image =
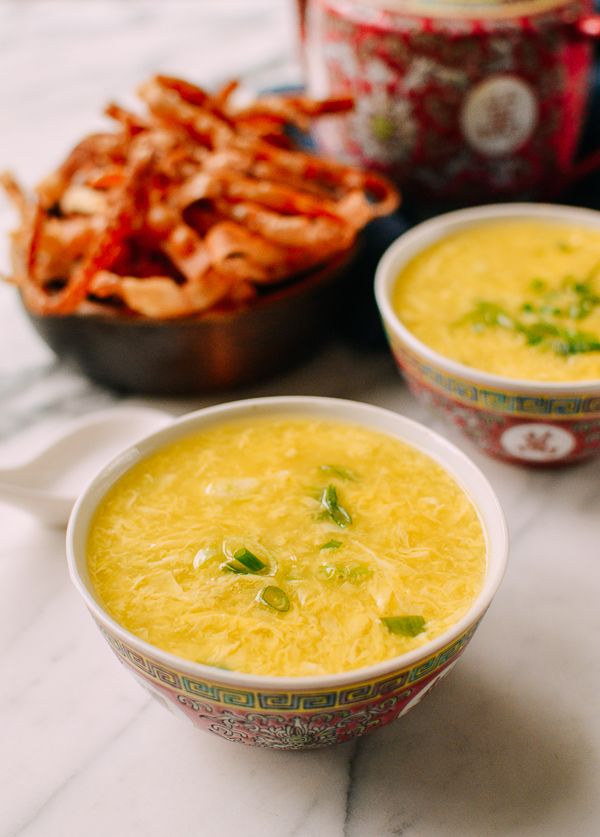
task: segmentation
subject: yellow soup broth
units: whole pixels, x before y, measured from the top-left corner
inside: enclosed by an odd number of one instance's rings
[[[478,515],[467,495],[441,466],[424,454],[390,436],[353,425],[325,420],[286,417],[227,423],[178,440],[138,463],[113,486],[94,515],[88,543],[89,572],[97,597],[120,624],[149,643],[184,658],[214,666],[262,675],[305,676],[339,672],[372,664],[414,649],[445,631],[465,613],[482,587],[486,564],[486,541]]]
[[[410,261],[400,273],[394,292],[393,305],[402,322],[418,339],[446,357],[487,372],[519,379],[560,382],[600,379],[600,232],[581,226],[533,221],[489,222],[458,232],[430,246]]]

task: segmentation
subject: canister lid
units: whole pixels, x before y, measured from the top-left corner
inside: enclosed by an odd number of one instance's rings
[[[580,7],[584,4],[575,0],[350,0],[352,5],[366,9],[376,9],[393,13],[416,15],[429,17],[492,18],[519,18],[541,14],[563,7]]]

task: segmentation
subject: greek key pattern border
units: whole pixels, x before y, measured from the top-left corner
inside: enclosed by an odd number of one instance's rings
[[[600,395],[544,397],[535,397],[497,389],[484,389],[457,377],[445,374],[438,369],[423,363],[396,345],[394,351],[397,361],[405,373],[427,383],[457,400],[475,407],[501,412],[506,414],[532,417],[552,417],[558,420],[564,420],[581,417],[600,417]]]
[[[261,709],[285,711],[311,711],[352,706],[378,697],[392,694],[425,678],[457,656],[469,641],[477,626],[473,626],[453,642],[428,659],[411,668],[379,680],[361,683],[328,692],[265,692],[249,691],[211,682],[199,680],[169,669],[138,653],[99,625],[100,630],[116,655],[121,661],[162,686],[222,705],[248,709]]]

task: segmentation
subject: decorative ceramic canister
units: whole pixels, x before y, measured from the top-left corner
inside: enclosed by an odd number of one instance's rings
[[[305,60],[309,92],[315,95],[352,94],[357,102],[353,116],[328,120],[317,132],[317,140],[327,153],[390,173],[409,196],[442,204],[476,203],[484,200],[546,195],[573,176],[573,161],[584,116],[592,66],[591,38],[600,34],[599,18],[593,15],[587,0],[386,0],[312,0],[308,5],[305,32]]]

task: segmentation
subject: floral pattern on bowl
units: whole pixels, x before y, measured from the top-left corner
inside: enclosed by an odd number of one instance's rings
[[[407,669],[382,678],[365,680],[344,689],[319,689],[308,692],[294,691],[256,691],[229,687],[218,679],[218,669],[213,669],[214,676],[201,681],[172,666],[168,668],[147,656],[142,655],[100,624],[100,630],[116,655],[153,697],[175,714],[183,715],[196,726],[228,740],[261,747],[273,747],[277,749],[313,749],[348,740],[371,731],[399,717],[418,703],[458,660],[476,629],[475,624],[449,645]]]

